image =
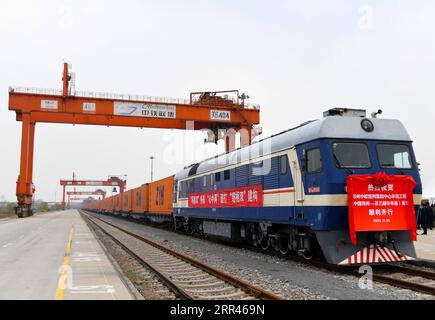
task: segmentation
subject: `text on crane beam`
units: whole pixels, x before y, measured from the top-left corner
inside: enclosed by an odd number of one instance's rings
[[[156,118],[171,119],[176,119],[176,106],[172,105],[166,105],[150,104],[142,103],[120,102],[114,102],[114,115],[136,117]]]
[[[58,101],[54,100],[41,100],[41,109],[44,110],[58,110]]]
[[[210,118],[211,120],[226,121],[231,121],[231,112],[229,111],[223,111],[215,110],[211,110],[210,114]]]

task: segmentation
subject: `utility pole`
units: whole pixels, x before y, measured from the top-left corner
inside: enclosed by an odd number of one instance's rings
[[[153,157],[152,155],[149,159],[151,160],[151,182],[153,182],[153,162],[155,159],[154,155]]]

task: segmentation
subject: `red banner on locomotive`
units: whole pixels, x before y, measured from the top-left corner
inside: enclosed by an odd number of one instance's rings
[[[410,176],[404,176],[388,175],[380,173],[376,175],[352,175],[348,177],[347,182],[348,187],[349,225],[351,239],[354,246],[357,242],[356,235],[357,232],[384,231],[390,231],[411,230],[411,240],[416,242],[416,219],[414,206],[413,191],[416,185],[414,179]]]
[[[207,192],[190,194],[188,200],[188,204],[190,208],[207,208],[230,207],[259,207],[263,206],[263,189],[262,185],[255,185],[253,186],[220,190]]]

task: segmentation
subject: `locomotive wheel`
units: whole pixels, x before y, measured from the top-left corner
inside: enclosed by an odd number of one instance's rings
[[[284,255],[288,254],[289,250],[289,239],[285,237],[281,237],[279,241],[279,252]]]
[[[267,250],[269,249],[270,245],[268,240],[267,237],[263,237],[262,241],[261,242],[261,248],[266,251]]]
[[[184,223],[183,225],[183,229],[185,233],[189,233],[190,229],[189,223]]]
[[[192,224],[189,228],[188,234],[189,233],[190,235],[194,235],[196,231],[196,228],[194,224]]]
[[[311,260],[313,257],[313,255],[311,251],[304,251],[302,255],[304,259],[305,258],[307,260]]]

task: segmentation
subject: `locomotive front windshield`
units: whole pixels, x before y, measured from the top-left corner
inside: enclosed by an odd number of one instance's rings
[[[367,168],[371,168],[371,163],[369,155],[369,151],[367,145],[363,143],[345,142],[334,142],[332,145],[333,154],[337,167],[342,168],[358,168],[362,169]]]
[[[377,144],[377,151],[380,164],[381,168],[406,169],[411,169],[414,167],[410,151],[408,146],[403,144]]]

